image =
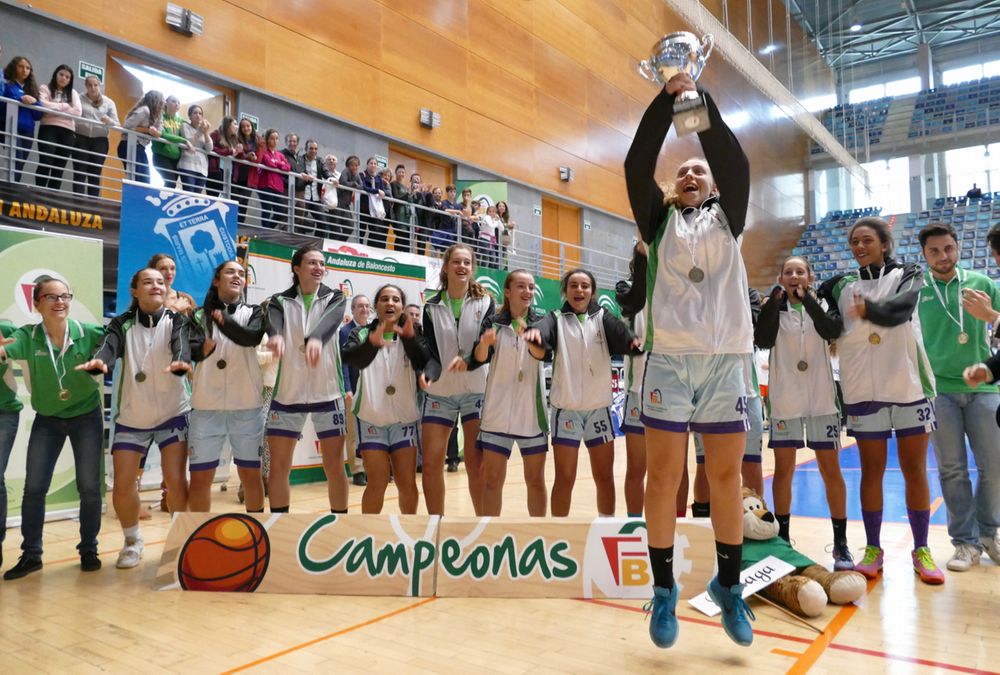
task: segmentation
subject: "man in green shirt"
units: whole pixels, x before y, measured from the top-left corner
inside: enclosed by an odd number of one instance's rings
[[[973,387],[964,382],[963,373],[968,366],[985,361],[991,355],[986,323],[996,325],[1000,319],[1000,295],[993,281],[985,275],[958,267],[959,247],[956,231],[948,225],[932,223],[920,230],[919,238],[923,255],[928,265],[918,307],[924,345],[937,383],[936,414],[938,427],[931,435],[948,517],[948,529],[956,552],[946,565],[953,571],[964,571],[979,563],[983,550],[1000,565],[1000,543],[997,538],[997,529],[1000,524],[1000,432],[995,422],[995,412],[1000,402],[997,385],[983,384]],[[978,483],[974,492],[967,464],[966,437],[969,442],[978,470]]]
[[[18,428],[19,420],[19,413],[23,406],[17,394],[17,389],[12,370],[9,363],[0,361],[0,566],[2,566],[2,545],[5,538],[7,514],[8,508],[6,486],[4,480],[4,476]],[[15,326],[4,319],[0,319],[0,338],[6,340],[15,332]]]

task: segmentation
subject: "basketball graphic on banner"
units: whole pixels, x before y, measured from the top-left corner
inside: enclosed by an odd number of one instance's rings
[[[266,572],[270,556],[270,543],[267,533],[259,522],[249,516],[241,514],[226,514],[212,518],[204,523],[193,532],[185,543],[178,560],[178,579],[182,589],[221,592],[253,592],[260,584]]]

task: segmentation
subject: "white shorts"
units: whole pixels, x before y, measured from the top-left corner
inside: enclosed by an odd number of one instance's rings
[[[667,431],[682,432],[693,431],[701,433],[734,433],[748,431],[746,384],[743,371],[745,360],[744,355],[734,354],[673,356],[653,353],[647,356],[642,389],[642,421],[646,426]]]
[[[768,448],[796,448],[808,447],[814,450],[837,450],[841,449],[840,436],[840,418],[838,414],[830,414],[784,420],[772,419]]]
[[[613,425],[609,408],[599,408],[583,411],[576,411],[553,408],[551,415],[552,444],[574,447],[578,447],[582,440],[588,448],[614,441],[614,434]]]
[[[265,423],[265,413],[262,407],[242,410],[228,411],[194,410],[190,413],[188,439],[190,470],[194,471],[214,469],[218,466],[226,440],[228,439],[232,448],[234,460],[238,467],[251,468],[261,468],[261,449]]]
[[[307,417],[311,416],[317,438],[321,440],[345,435],[345,415],[342,398],[332,401],[313,404],[282,404],[276,401],[271,403],[267,425],[267,435],[280,436],[300,439]]]
[[[399,423],[382,426],[373,425],[357,417],[358,445],[356,453],[359,458],[364,451],[381,451],[391,453],[397,450],[410,447],[417,447],[417,431],[418,421],[407,423]]]
[[[909,404],[897,404],[873,402],[850,404],[845,404],[844,409],[847,419],[848,434],[859,440],[884,439],[891,437],[894,430],[897,438],[929,433],[937,428],[933,402],[923,399]]]

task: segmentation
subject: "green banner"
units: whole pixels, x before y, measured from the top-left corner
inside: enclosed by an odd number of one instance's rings
[[[495,205],[500,201],[508,202],[508,184],[502,181],[459,180],[455,182],[457,190],[458,198],[460,198],[463,190],[467,189],[471,190],[473,201],[480,202],[481,206]]]
[[[103,260],[102,241],[95,239],[0,226],[0,317],[17,326],[40,323],[41,318],[33,306],[32,291],[37,278],[46,275],[63,280],[74,292],[70,318],[83,322],[102,324],[103,290]],[[8,464],[5,478],[8,502],[8,518],[19,517],[24,485],[28,437],[34,415],[20,365],[16,361],[13,365],[19,396],[25,405],[20,415],[19,428]],[[79,498],[76,488],[72,453],[67,446],[59,456],[46,502],[47,517],[72,517],[78,508]]]
[[[559,310],[563,304],[559,281],[536,276],[533,306],[538,313],[542,315]],[[477,281],[493,296],[498,308],[503,300],[503,286],[507,275],[506,271],[482,267],[476,269]],[[598,288],[597,299],[598,304],[611,312],[616,316],[621,317],[621,311],[616,301],[614,292]]]

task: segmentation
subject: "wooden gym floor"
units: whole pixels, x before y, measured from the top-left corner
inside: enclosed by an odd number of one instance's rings
[[[499,672],[506,673],[707,672],[750,670],[760,673],[1000,672],[1000,570],[987,559],[966,574],[948,573],[946,585],[935,588],[917,582],[909,563],[911,536],[906,523],[885,523],[882,538],[887,554],[885,575],[869,585],[868,595],[856,606],[830,607],[814,623],[823,629],[821,636],[758,600],[750,601],[756,614],[754,646],[742,649],[729,641],[717,621],[680,606],[681,636],[673,649],[660,651],[650,644],[639,601],[436,599],[215,594],[152,591],[152,585],[169,522],[167,515],[157,512],[142,524],[146,545],[145,561],[136,570],[118,571],[113,566],[122,535],[114,516],[105,516],[101,538],[104,567],[99,573],[80,574],[75,548],[77,524],[71,521],[48,523],[45,532],[45,568],[17,582],[0,582],[0,673],[47,673],[356,672]],[[830,527],[826,518],[792,517],[792,534],[800,550],[825,564]],[[505,515],[527,515],[519,458],[514,454],[505,495]],[[448,513],[471,516],[463,464],[458,474],[447,474]],[[327,509],[324,484],[293,487],[293,511],[321,511]],[[584,460],[574,495],[574,515],[595,513],[594,489]],[[942,567],[953,552],[944,526],[931,525],[930,545]],[[214,492],[214,511],[238,511],[235,472],[228,493]],[[17,560],[20,535],[11,529],[3,548],[5,570]],[[861,522],[849,522],[849,540],[856,550],[864,541]],[[616,474],[625,475],[624,441],[619,439]],[[359,511],[362,488],[351,487],[351,510]],[[765,476],[771,472],[770,454],[765,450]],[[396,506],[391,485],[386,510]],[[812,453],[801,450],[800,462],[811,460]],[[623,496],[619,494],[618,513],[624,512]]]

